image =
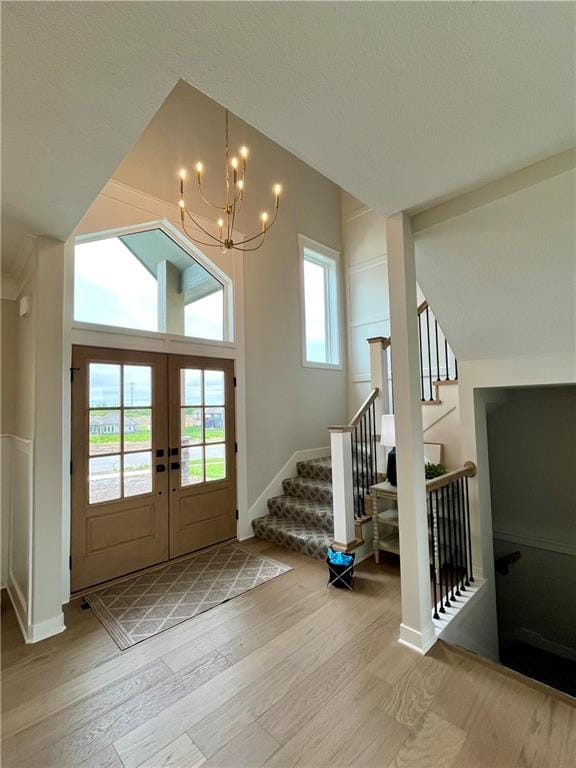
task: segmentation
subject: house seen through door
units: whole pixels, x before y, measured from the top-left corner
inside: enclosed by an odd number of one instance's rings
[[[72,464],[71,585],[74,592],[235,537],[236,527],[235,425],[234,410],[234,361],[228,359],[84,346],[81,341],[72,352]],[[74,260],[74,322],[84,329],[113,327],[115,332],[149,332],[221,342],[231,340],[229,296],[224,276],[165,222],[81,238],[76,244]]]

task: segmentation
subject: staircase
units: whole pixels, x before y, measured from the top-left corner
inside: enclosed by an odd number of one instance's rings
[[[297,465],[297,476],[283,480],[283,495],[267,500],[268,515],[252,520],[252,525],[255,536],[273,543],[318,559],[324,559],[328,548],[334,540],[333,525],[331,466],[330,457],[301,461]]]

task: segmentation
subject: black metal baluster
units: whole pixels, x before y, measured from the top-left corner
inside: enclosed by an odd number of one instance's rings
[[[361,492],[359,499],[359,516],[362,517],[364,513],[363,504],[363,497],[365,485],[365,445],[363,423],[363,419],[361,419],[359,423],[360,435],[360,447],[361,469],[361,480],[360,484]]]
[[[464,478],[459,478],[459,492],[461,516],[461,535],[462,567],[463,570],[462,577],[461,591],[466,591],[467,579],[467,555],[466,540],[465,517],[464,502],[465,504],[464,493]]]
[[[428,374],[430,393],[429,400],[432,401],[433,399],[433,388],[432,383],[433,379],[432,375],[431,354],[430,324],[429,317],[429,307],[427,307],[425,311],[426,313],[426,330],[427,340],[428,362],[429,363]]]
[[[439,352],[439,348],[438,327],[438,323],[436,319],[434,320],[435,326],[435,339],[436,357],[437,381],[440,381],[440,373]]]
[[[429,544],[430,554],[431,576],[433,587],[433,596],[434,600],[433,613],[433,619],[439,619],[438,609],[437,592],[436,562],[435,553],[435,543],[434,508],[432,492],[427,493],[428,510],[429,516]]]
[[[443,604],[442,570],[442,550],[441,533],[439,511],[440,513],[440,506],[438,490],[434,490],[435,498],[435,520],[436,524],[435,531],[435,539],[438,565],[437,576],[439,583],[439,601],[440,605],[439,609],[440,613],[446,613]]]
[[[354,506],[355,512],[355,517],[359,517],[358,502],[357,503],[358,495],[358,451],[357,428],[356,426],[352,432],[353,463],[353,486],[355,490]]]
[[[377,429],[376,420],[375,403],[372,403],[372,414],[373,426],[372,447],[374,459],[374,475],[373,479],[375,484],[377,481],[378,464],[377,455]]]
[[[455,567],[456,589],[456,595],[461,596],[460,584],[461,566],[461,540],[460,535],[461,531],[460,522],[460,510],[459,487],[459,480],[457,479],[452,485],[454,513],[454,559]]]
[[[447,341],[445,336],[444,340],[445,356],[445,375],[446,373],[445,380],[448,381],[449,379],[449,359],[448,346]]]
[[[422,342],[422,338],[421,313],[418,316],[418,327],[419,349],[420,368],[421,388],[421,400],[424,401],[425,399],[424,384],[423,359]]]
[[[446,508],[445,487],[441,487],[442,509],[442,526],[443,550],[441,567],[444,571],[445,592],[444,601],[445,608],[450,608],[450,603],[447,561],[447,544],[446,521]]]
[[[454,541],[453,518],[453,502],[452,483],[447,487],[448,505],[448,516],[449,538],[450,564],[451,601],[456,602],[456,599],[454,585]]]
[[[473,573],[472,550],[471,547],[470,513],[469,504],[468,477],[465,478],[466,500],[466,517],[468,533],[469,566],[469,580],[472,584],[474,582]]]
[[[458,365],[456,357],[454,355],[454,360],[455,374],[454,379],[457,380],[458,380]]]

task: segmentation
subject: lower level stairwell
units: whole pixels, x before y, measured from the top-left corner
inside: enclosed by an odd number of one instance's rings
[[[268,515],[252,520],[252,525],[255,536],[315,558],[324,559],[328,548],[334,540],[333,521],[331,464],[330,456],[298,462],[297,467],[297,476],[283,480],[283,495],[268,499]]]

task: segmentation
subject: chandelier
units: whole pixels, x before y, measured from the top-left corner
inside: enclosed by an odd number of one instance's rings
[[[275,223],[278,216],[282,186],[278,184],[273,185],[274,207],[272,219],[267,211],[263,211],[260,215],[261,228],[258,233],[248,237],[239,243],[233,242],[233,233],[236,216],[242,205],[245,194],[247,160],[249,152],[247,147],[243,146],[239,149],[239,157],[230,156],[229,133],[229,114],[227,109],[225,115],[225,171],[224,200],[223,204],[216,204],[207,199],[203,189],[204,167],[203,162],[197,162],[195,168],[196,184],[202,200],[205,204],[219,212],[217,220],[218,236],[216,236],[200,224],[192,214],[186,204],[185,197],[185,184],[188,174],[185,168],[180,169],[180,196],[179,203],[182,227],[187,236],[198,245],[219,247],[223,254],[229,250],[248,251],[256,251],[263,245],[267,233]],[[208,242],[200,240],[186,229],[187,218],[208,238]]]

